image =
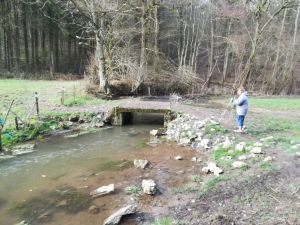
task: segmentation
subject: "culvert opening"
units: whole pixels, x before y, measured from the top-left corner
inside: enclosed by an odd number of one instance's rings
[[[123,111],[122,116],[123,125],[142,124],[149,124],[164,125],[164,114],[162,113],[151,113],[133,112],[124,112]]]

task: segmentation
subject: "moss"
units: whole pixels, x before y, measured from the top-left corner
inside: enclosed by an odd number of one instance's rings
[[[43,213],[47,211],[54,206],[54,201],[52,200],[47,199],[40,197],[42,198],[35,198],[27,200],[28,201],[16,202],[12,203],[9,210],[12,215],[16,215],[22,219],[26,220],[30,222],[35,220]]]
[[[147,144],[145,142],[141,142],[137,144],[136,147],[140,149],[143,149],[147,147]]]
[[[68,204],[66,204],[60,208],[63,208],[66,212],[71,213],[76,213],[89,207],[91,200],[88,194],[87,193],[79,192],[75,189],[71,187],[72,188],[66,188],[60,191],[56,191],[56,192],[51,194],[55,199],[56,206],[59,202],[65,201]]]
[[[75,188],[71,187],[64,187],[59,190],[49,193],[45,193],[41,196],[26,200],[27,201],[16,202],[12,203],[9,210],[12,215],[15,215],[26,221],[31,222],[37,220],[40,215],[46,212],[54,213],[59,210],[60,211],[62,210],[68,213],[78,213],[79,211],[87,209],[90,205],[91,199],[87,193],[79,192]],[[65,202],[65,204],[58,206],[61,202]]]

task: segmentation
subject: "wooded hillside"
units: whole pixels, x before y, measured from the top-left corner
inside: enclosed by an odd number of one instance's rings
[[[300,7],[300,0],[134,0],[1,0],[0,5],[0,77],[12,76],[26,78],[53,79],[65,74],[87,74],[100,92],[113,92],[142,93],[150,86],[153,93],[164,94],[176,91],[182,93],[195,92],[230,93],[241,84],[246,85],[248,89],[270,94],[287,94],[296,93],[300,88],[300,55],[299,51],[300,43],[298,31]]]

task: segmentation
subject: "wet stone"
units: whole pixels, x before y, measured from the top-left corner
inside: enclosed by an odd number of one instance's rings
[[[134,162],[134,166],[137,168],[145,169],[149,164],[149,161],[147,160],[141,160],[135,159]]]
[[[156,192],[157,191],[156,184],[153,180],[144,180],[143,179],[142,184],[143,193],[150,195],[154,195]]]
[[[90,191],[90,196],[92,196],[92,198],[96,198],[101,196],[109,194],[113,192],[114,192],[114,184],[111,184],[107,186],[103,186],[98,188],[91,192]]]
[[[95,205],[91,205],[93,206],[90,206],[88,210],[90,212],[88,213],[94,214],[98,214],[100,211],[99,207]]]
[[[137,209],[137,206],[133,205],[129,205],[120,209],[116,212],[110,216],[104,221],[103,225],[115,225],[119,224],[120,221],[123,216],[135,213]]]
[[[253,147],[251,151],[250,152],[254,154],[261,154],[262,152],[262,148],[260,147]]]
[[[180,161],[178,160],[183,160],[183,157],[179,156],[175,156],[177,157],[174,157],[174,159]]]

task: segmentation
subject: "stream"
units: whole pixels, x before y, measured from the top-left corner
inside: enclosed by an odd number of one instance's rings
[[[102,224],[104,219],[121,207],[134,200],[123,191],[128,186],[141,184],[141,179],[155,179],[165,195],[157,197],[154,201],[153,196],[140,199],[141,208],[144,212],[155,213],[155,209],[159,213],[162,207],[171,195],[168,186],[173,186],[187,182],[182,175],[175,173],[183,167],[189,168],[187,172],[192,174],[198,169],[191,166],[190,160],[179,162],[173,159],[178,153],[187,158],[193,157],[194,153],[171,143],[165,143],[150,146],[146,144],[150,139],[149,131],[158,127],[158,125],[131,125],[122,127],[104,128],[95,133],[73,138],[58,137],[38,143],[33,153],[17,157],[11,160],[0,162],[0,225],[13,225],[25,219],[32,225],[38,224],[53,225],[89,225]],[[115,193],[92,200],[88,196],[89,192],[101,186],[115,183]],[[133,167],[132,161],[137,158],[151,160],[153,168],[145,171],[141,171]],[[91,205],[99,206],[100,214],[91,214],[88,210]],[[138,224],[132,219],[128,219],[121,224]]]

